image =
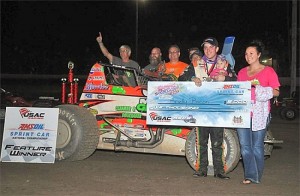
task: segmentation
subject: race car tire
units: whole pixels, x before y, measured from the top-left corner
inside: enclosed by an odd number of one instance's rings
[[[232,129],[226,129],[225,127],[224,132],[224,139],[223,143],[224,149],[224,157],[225,163],[224,167],[225,173],[228,173],[235,169],[238,164],[241,157],[240,150],[239,142],[236,130]],[[195,168],[197,158],[196,145],[196,133],[194,128],[189,134],[187,138],[185,147],[186,157],[187,161],[192,168],[192,169],[196,170],[196,166]],[[209,164],[208,169],[208,175],[213,175],[213,166]],[[208,152],[209,153],[211,153],[210,146]],[[212,160],[209,161],[212,162]]]
[[[269,158],[271,156],[273,149],[274,145],[271,143],[264,143],[264,153],[265,159]],[[270,140],[274,139],[273,138],[273,135],[270,128],[268,128],[266,132],[265,138],[264,139],[265,141]]]
[[[282,119],[288,120],[292,120],[296,119],[297,115],[297,110],[293,108],[287,107],[283,107],[280,111],[280,115]]]
[[[97,121],[94,115],[86,109],[75,105],[58,105],[59,111],[58,127],[56,145],[56,153],[55,157],[56,161],[62,161],[64,160],[69,161],[73,161],[82,160],[92,155],[96,148],[99,140]]]

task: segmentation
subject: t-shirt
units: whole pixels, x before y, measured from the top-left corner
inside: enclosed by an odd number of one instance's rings
[[[140,70],[140,67],[138,63],[132,60],[129,60],[129,62],[123,62],[121,58],[114,56],[113,55],[112,64],[125,66],[126,67],[134,68],[138,70]]]
[[[114,56],[113,55],[112,64],[124,66],[129,68],[133,68],[137,70],[138,72],[140,71],[140,67],[138,63],[132,60],[129,60],[129,62],[123,62],[121,58]],[[128,71],[125,72],[130,84],[128,85],[132,86],[136,86],[137,85],[134,77],[132,72]]]
[[[173,63],[169,62],[165,64],[166,69],[165,74],[172,74],[176,76],[178,78],[184,71],[188,65],[189,64],[183,63],[185,62],[178,61],[177,63]]]
[[[260,86],[267,87],[278,88],[280,85],[278,77],[275,71],[272,67],[268,66],[265,66],[263,70],[252,76],[248,76],[247,71],[248,66],[246,67],[241,69],[238,74],[237,81],[249,81],[252,83],[256,83],[256,85],[258,81]],[[255,88],[254,85],[251,89],[251,100],[255,102]]]
[[[154,78],[158,78],[163,73],[164,65],[164,61],[162,61],[158,63],[153,63],[146,66],[142,71],[142,73],[146,75]]]
[[[143,70],[143,71],[147,70],[148,71],[154,72],[157,71],[158,67],[158,63],[153,63],[155,64],[148,64]]]

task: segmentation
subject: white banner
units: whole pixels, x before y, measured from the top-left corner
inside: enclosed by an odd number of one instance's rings
[[[56,139],[57,135],[59,108],[47,108],[25,107],[7,107],[6,110],[3,138],[1,154],[1,162],[17,162],[40,163],[54,163],[55,159]]]

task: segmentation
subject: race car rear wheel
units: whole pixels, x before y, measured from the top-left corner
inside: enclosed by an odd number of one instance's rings
[[[225,162],[224,167],[225,173],[228,173],[234,169],[237,165],[241,157],[240,152],[240,148],[237,134],[235,130],[231,129],[224,129],[224,136],[223,145],[224,149],[223,154]],[[192,169],[196,170],[197,151],[196,148],[196,132],[194,128],[188,135],[185,147],[186,157],[189,164],[192,168]],[[208,171],[208,175],[213,175],[213,165],[209,164]],[[211,147],[209,145],[208,151],[209,156],[212,152],[211,151]],[[212,161],[213,160],[209,160],[209,163],[213,163],[212,162]],[[208,157],[211,159],[210,156]]]
[[[292,120],[296,119],[297,115],[297,110],[295,108],[287,107],[283,107],[280,111],[280,115],[282,119],[288,120]]]
[[[71,161],[82,160],[90,156],[95,150],[97,146],[99,138],[98,132],[98,128],[96,119],[91,112],[84,108],[74,105],[58,105],[59,111],[58,128],[56,146],[56,161],[66,160]]]

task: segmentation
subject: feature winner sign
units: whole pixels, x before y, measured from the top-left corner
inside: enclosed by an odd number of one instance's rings
[[[147,124],[152,125],[201,126],[217,127],[246,128],[250,128],[251,96],[251,82],[202,82],[202,86],[198,87],[194,82],[168,82],[170,81],[157,82],[149,81],[148,84],[147,109]]]
[[[46,108],[24,107],[7,107],[6,111],[4,129],[2,146],[1,157],[1,162],[18,162],[41,163],[54,163],[55,159],[55,153],[57,133],[58,122],[58,118],[59,108]]]

